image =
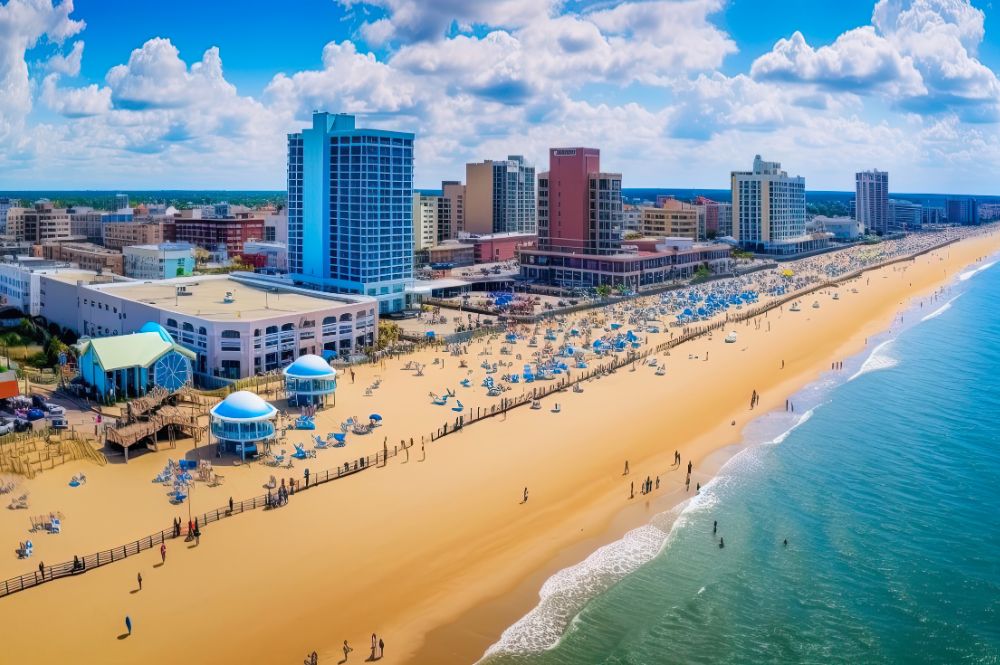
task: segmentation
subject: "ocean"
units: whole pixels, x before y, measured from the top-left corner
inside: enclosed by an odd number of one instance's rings
[[[772,413],[751,424],[741,447],[697,497],[547,580],[538,607],[506,631],[482,661],[491,665],[550,665],[738,663],[742,665],[796,663],[1000,663],[1000,315],[1000,269],[987,261],[966,272],[933,301],[909,309],[891,331],[871,340],[863,353],[792,397],[797,413]]]

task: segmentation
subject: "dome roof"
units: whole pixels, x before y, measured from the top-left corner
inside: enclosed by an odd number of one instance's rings
[[[310,354],[306,354],[301,356],[284,369],[284,374],[295,377],[314,378],[336,376],[336,370],[330,366],[328,362],[319,356]]]
[[[272,417],[276,412],[276,408],[254,393],[247,391],[238,391],[231,394],[211,409],[211,415],[228,420],[258,420]]]
[[[138,333],[147,333],[154,332],[160,335],[163,340],[173,345],[174,341],[173,338],[165,328],[159,324],[151,321],[146,323],[139,329]]]

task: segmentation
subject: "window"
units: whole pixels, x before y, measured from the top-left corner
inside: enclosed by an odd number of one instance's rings
[[[225,330],[220,334],[223,339],[240,339],[240,332],[236,330],[230,330]]]
[[[168,318],[166,324],[167,327],[171,327],[176,328],[178,324],[176,320],[172,318]]]
[[[195,330],[194,329],[193,325],[188,322],[184,322],[182,326],[182,330],[185,332],[192,332]]]

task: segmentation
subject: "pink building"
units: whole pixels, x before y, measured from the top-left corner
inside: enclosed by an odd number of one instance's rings
[[[532,234],[514,233],[501,233],[477,236],[473,236],[463,241],[473,244],[475,263],[483,263],[502,262],[517,258],[518,250],[533,247],[536,242],[536,236]]]
[[[540,248],[571,252],[608,253],[617,249],[622,222],[621,189],[621,174],[600,173],[600,150],[591,148],[552,148],[550,152],[549,172],[539,174],[538,191],[538,227]]]

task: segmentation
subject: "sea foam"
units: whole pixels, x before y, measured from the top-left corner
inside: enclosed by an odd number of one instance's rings
[[[960,274],[958,279],[963,282],[968,280],[977,274],[986,270],[990,268],[995,265],[998,261],[992,261],[972,270],[966,271]]]
[[[959,298],[961,294],[959,294],[949,300],[940,307],[934,311],[921,318],[921,322],[929,321],[943,314],[951,308],[953,302]]]
[[[858,371],[847,380],[850,381],[870,372],[889,369],[898,365],[898,360],[888,353],[895,341],[895,338],[884,341],[876,347],[871,354],[862,364]]]

